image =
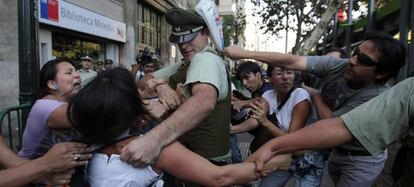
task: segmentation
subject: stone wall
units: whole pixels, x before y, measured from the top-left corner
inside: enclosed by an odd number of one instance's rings
[[[11,0],[0,0],[0,66],[0,110],[2,110],[6,107],[18,104],[18,82],[19,78],[18,65],[18,20],[17,1]]]

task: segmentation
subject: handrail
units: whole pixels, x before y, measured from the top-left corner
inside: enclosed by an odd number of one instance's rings
[[[22,123],[26,121],[24,120],[26,119],[22,120],[23,110],[29,110],[31,106],[31,103],[27,103],[16,106],[14,106],[3,109],[5,110],[0,111],[0,133],[2,133],[3,127],[3,121],[6,117],[7,121],[8,134],[9,142],[9,147],[14,148],[13,142],[12,121],[11,115],[14,110],[16,113],[17,122],[18,134],[18,139],[19,141],[17,146],[21,148],[21,144],[22,136],[24,128]]]

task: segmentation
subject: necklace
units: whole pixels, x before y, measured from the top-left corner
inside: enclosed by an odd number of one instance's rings
[[[57,99],[57,100],[61,102],[66,102],[64,101],[59,97],[53,94],[49,94],[52,96]]]

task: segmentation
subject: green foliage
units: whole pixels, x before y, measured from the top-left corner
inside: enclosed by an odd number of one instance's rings
[[[232,38],[234,42],[236,45],[238,42],[238,36],[241,36],[244,32],[246,26],[246,22],[244,13],[242,13],[241,9],[238,9],[235,15],[226,15],[222,16],[223,29],[224,45],[224,46],[228,46],[231,44],[230,41]]]
[[[252,0],[252,2],[256,7],[254,11],[253,15],[258,15],[262,20],[261,29],[263,29],[265,33],[269,33],[274,35],[280,37],[279,32],[289,30],[296,32],[299,37],[296,41],[301,41],[315,26],[318,22],[322,14],[327,8],[327,0],[260,0]],[[289,20],[287,25],[286,22],[287,16]]]

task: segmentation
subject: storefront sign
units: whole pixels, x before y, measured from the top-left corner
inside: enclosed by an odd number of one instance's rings
[[[39,7],[39,22],[56,26],[85,33],[102,37],[122,42],[126,41],[125,37],[126,35],[126,24],[112,19],[90,11],[67,2],[60,0],[40,0]]]

